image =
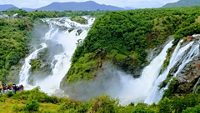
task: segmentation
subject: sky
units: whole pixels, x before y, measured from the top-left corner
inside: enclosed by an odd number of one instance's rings
[[[124,7],[137,8],[154,8],[163,6],[164,4],[179,1],[177,0],[90,0],[90,1],[94,1],[101,4],[112,5],[120,7]],[[53,2],[80,2],[87,1],[89,0],[0,0],[0,5],[5,4],[12,4],[20,8],[37,8],[48,5],[49,4]]]

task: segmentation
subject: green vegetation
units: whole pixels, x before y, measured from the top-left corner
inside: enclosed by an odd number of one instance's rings
[[[31,112],[39,111],[39,103],[37,101],[33,100],[29,102],[28,102],[25,107],[24,109],[26,110],[24,111]]]
[[[72,19],[70,20],[77,22],[81,24],[87,24],[87,20],[84,18],[80,16],[74,16],[70,18]]]
[[[168,38],[168,36],[173,35],[176,39],[176,43],[182,38],[186,36],[191,35],[195,33],[200,33],[200,25],[197,21],[200,14],[200,7],[195,7],[193,8],[185,8],[163,9],[148,9],[128,11],[113,12],[109,12],[104,15],[96,20],[93,26],[83,44],[78,47],[73,57],[72,61],[72,65],[63,83],[68,83],[85,79],[87,80],[92,78],[96,76],[98,71],[101,67],[98,66],[98,62],[112,61],[111,62],[129,73],[136,75],[135,72],[143,68],[147,64],[146,57],[147,55],[146,50],[162,45]],[[164,64],[168,65],[169,60]],[[85,66],[83,63],[89,64]],[[94,64],[96,61],[96,65]]]
[[[168,49],[166,58],[164,62],[160,73],[161,73],[166,69],[170,62],[171,55],[172,55],[174,50],[176,46],[174,43],[174,47],[173,45],[170,49]]]
[[[167,98],[167,96],[156,105],[137,104],[137,105],[132,104],[125,106],[121,106],[118,102],[118,101],[113,99],[106,96],[101,96],[86,102],[82,102],[68,99],[69,98],[62,98],[52,97],[40,92],[38,88],[29,91],[17,92],[17,94],[10,97],[6,97],[6,95],[1,95],[0,98],[0,113],[5,113],[5,111],[9,113],[28,113],[32,112],[37,113],[198,113],[199,110],[200,96],[199,94],[191,94],[184,96]]]
[[[162,82],[159,86],[160,89],[165,88],[163,87],[167,86],[168,82],[169,83],[173,76],[169,74],[167,77],[167,79]]]
[[[10,16],[12,16],[14,14],[18,13],[19,15],[19,17],[28,17],[32,20],[36,20],[42,18],[48,18],[63,17],[69,17],[84,16],[88,15],[98,17],[100,17],[105,14],[106,11],[72,11],[74,12],[70,11],[59,12],[57,11],[39,11],[27,12],[23,10],[19,9],[20,10],[12,10],[4,11],[2,12]]]
[[[165,90],[164,95],[164,97],[170,97],[174,95],[174,92],[177,88],[178,84],[178,80],[176,78],[172,78],[172,80],[171,80],[167,90]]]
[[[8,76],[13,76],[9,74],[11,66],[16,65],[17,65],[20,59],[24,57],[28,52],[28,50],[27,43],[30,37],[29,38],[29,33],[32,27],[32,25],[31,21],[27,18],[22,18],[24,19],[0,19],[0,59],[0,81],[8,81]]]
[[[38,57],[36,59],[32,59],[30,63],[31,67],[31,71],[32,73],[37,72],[50,72],[51,71],[50,62],[48,62],[47,58],[49,54],[48,51],[47,47],[46,49],[43,50],[38,53]]]
[[[41,66],[42,64],[40,60],[36,59],[31,60],[31,64],[30,62],[31,67],[31,71],[34,71],[32,72],[37,71],[41,68]]]

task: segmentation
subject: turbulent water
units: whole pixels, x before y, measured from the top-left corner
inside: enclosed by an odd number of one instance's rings
[[[183,70],[185,66],[197,56],[198,56],[200,51],[199,46],[200,45],[199,41],[192,41],[186,45],[180,47],[183,40],[181,40],[176,47],[170,59],[169,65],[168,66],[164,72],[160,74],[158,78],[156,80],[153,88],[150,95],[149,96],[145,101],[145,103],[150,104],[159,102],[163,95],[165,90],[169,88],[168,87],[170,83],[173,78],[170,81],[167,86],[161,89],[159,87],[160,84],[167,78],[168,74],[172,74],[174,78],[175,77]],[[173,73],[170,73],[170,70],[174,68],[178,68],[176,69],[178,70]]]
[[[173,77],[175,77],[183,70],[186,65],[196,57],[199,56],[200,48],[200,42],[196,36],[197,39],[192,40],[194,41],[184,43],[182,39],[176,46],[170,58],[170,61],[166,69],[162,72],[162,68],[165,60],[167,56],[167,52],[171,47],[172,49],[172,42],[174,41],[170,41],[162,50],[161,53],[152,60],[149,65],[144,68],[141,74],[140,78],[135,79],[131,77],[131,76],[124,73],[119,74],[121,78],[120,80],[121,82],[120,86],[122,87],[117,96],[112,96],[119,99],[121,104],[126,104],[142,102],[149,104],[158,103],[162,98],[164,94],[164,91],[169,88],[168,87],[170,83],[173,78],[172,77],[167,86],[161,89],[160,88],[161,83],[166,79],[169,74],[173,75]],[[172,73],[172,69],[175,69],[176,71]],[[195,37],[196,35],[192,36]]]
[[[152,87],[154,83],[155,78],[156,79],[160,72],[162,65],[164,62],[167,54],[167,50],[172,47],[173,44],[171,43],[174,41],[170,41],[163,49],[160,54],[153,59],[150,64],[143,69],[142,73],[140,78],[135,79],[129,76],[125,76],[124,74],[120,74],[122,84],[123,87],[119,94],[117,96],[120,100],[122,104],[127,104],[133,102],[142,102],[150,93]]]
[[[71,21],[69,18],[59,18],[43,19],[42,21],[49,26],[49,30],[46,33],[44,37],[41,37],[39,47],[34,50],[29,56],[25,58],[25,62],[20,72],[20,78],[19,83],[24,85],[26,90],[27,89],[31,89],[38,86],[42,89],[41,90],[49,94],[54,94],[56,90],[59,90],[60,83],[63,78],[66,74],[70,67],[71,63],[71,59],[74,52],[76,48],[78,43],[86,37],[89,30],[94,21],[94,18],[86,17],[84,17],[88,20],[88,24],[80,24],[76,22]],[[44,49],[48,49],[49,53],[53,53],[53,55],[49,55],[48,60],[49,63],[50,61],[50,67],[51,69],[49,73],[42,78],[43,77],[35,77],[35,79],[31,80],[31,78],[34,78],[31,72],[31,66],[30,64],[32,59],[37,59],[38,55],[41,51],[44,51]],[[37,72],[38,75],[40,75],[40,72]]]

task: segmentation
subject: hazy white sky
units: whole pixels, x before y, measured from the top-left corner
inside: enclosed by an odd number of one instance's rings
[[[121,7],[125,7],[140,8],[145,8],[160,7],[165,4],[171,2],[175,2],[179,0],[91,0],[96,2],[99,3],[104,4],[117,6]],[[47,5],[53,2],[72,2],[70,1],[78,2],[89,1],[87,0],[0,0],[0,4],[12,4],[16,6],[22,8],[20,7],[36,8]]]

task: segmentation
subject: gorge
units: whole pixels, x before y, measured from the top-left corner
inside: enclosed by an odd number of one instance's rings
[[[75,12],[67,11],[61,12],[39,11],[28,12],[21,10],[7,11],[3,12],[0,21],[0,80],[4,84],[23,84],[25,90],[14,93],[3,93],[0,97],[0,112],[5,113],[4,108],[10,112],[33,112],[29,109],[37,108],[37,112],[68,113],[136,113],[140,112],[149,113],[196,113],[200,107],[200,37],[200,8],[196,7],[191,7],[187,8],[171,8],[143,9],[124,11],[115,11]],[[37,107],[29,107],[33,105]]]
[[[157,103],[159,102],[168,86],[174,77],[182,71],[187,64],[199,55],[199,46],[198,35],[196,36],[194,35],[195,40],[190,42],[184,42],[184,45],[182,40],[177,44],[169,60],[169,63],[165,70],[162,72],[163,65],[167,57],[167,53],[173,45],[173,40],[168,42],[163,48],[159,54],[146,66],[142,69],[141,74],[139,78],[135,78],[131,75],[121,70],[119,70],[112,65],[106,64],[103,68],[103,72],[100,72],[95,80],[91,81],[80,82],[73,84],[68,85],[64,87],[65,94],[61,95],[66,95],[72,98],[80,100],[87,100],[104,94],[120,100],[120,104],[127,105],[131,103],[136,103],[143,102],[149,104]],[[87,33],[95,19],[90,17],[84,17],[87,18],[88,24],[84,25],[74,22],[67,18],[58,18],[42,19],[42,22],[47,23],[50,29],[45,34],[45,36],[40,39],[41,44],[38,45],[38,49],[34,50],[25,60],[25,62],[20,72],[20,79],[19,84],[23,84],[25,87],[25,89],[32,89],[36,87],[40,87],[42,91],[51,95],[58,95],[60,90],[60,83],[67,73],[71,65],[70,61],[76,49],[76,47],[87,35]],[[49,57],[46,57],[47,61],[50,62],[50,73],[46,73],[45,77],[40,77],[41,72],[37,72],[37,76],[31,73],[31,60],[37,59],[39,53],[45,49],[49,49],[48,50]],[[166,80],[169,75],[173,76],[164,88],[160,88],[161,83]],[[53,52],[56,47],[58,49],[55,51],[61,51],[58,53]],[[58,50],[60,45],[62,49]],[[178,70],[174,72],[171,70]],[[51,55],[49,54],[54,53]]]

